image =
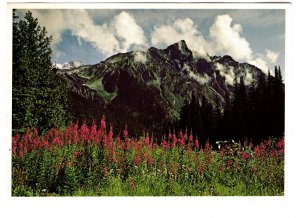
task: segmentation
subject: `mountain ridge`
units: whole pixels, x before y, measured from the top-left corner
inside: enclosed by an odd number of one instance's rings
[[[199,58],[195,58],[183,39],[177,43],[170,45],[164,49],[159,49],[152,47],[144,51],[133,51],[125,53],[116,54],[97,64],[93,65],[80,66],[69,70],[62,70],[59,73],[68,84],[72,101],[76,111],[77,116],[82,118],[93,119],[104,114],[113,120],[118,120],[120,125],[124,125],[129,120],[133,121],[129,125],[137,127],[139,129],[149,129],[162,128],[169,123],[178,121],[181,109],[185,102],[190,100],[193,93],[200,104],[203,97],[209,102],[215,105],[216,98],[224,107],[226,95],[232,96],[234,79],[235,73],[239,79],[243,75],[247,87],[253,82],[257,81],[261,74],[265,75],[259,68],[247,63],[240,63],[236,61],[228,55]]]

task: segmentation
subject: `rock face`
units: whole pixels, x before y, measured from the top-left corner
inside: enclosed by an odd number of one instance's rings
[[[133,130],[155,130],[164,128],[168,124],[174,122],[179,119],[181,107],[183,106],[185,99],[190,99],[193,92],[200,103],[203,96],[214,105],[217,98],[224,105],[226,95],[232,96],[233,84],[235,75],[244,77],[245,84],[249,86],[252,81],[256,81],[263,72],[254,66],[246,63],[239,63],[234,60],[228,55],[221,57],[216,56],[212,57],[194,58],[184,40],[166,47],[166,49],[159,49],[152,47],[145,51],[136,51],[114,55],[96,65],[88,66],[81,66],[74,68],[61,70],[59,74],[66,80],[69,85],[70,95],[75,113],[78,118],[98,120],[100,115],[104,113],[109,119],[118,125],[123,126],[127,123]]]

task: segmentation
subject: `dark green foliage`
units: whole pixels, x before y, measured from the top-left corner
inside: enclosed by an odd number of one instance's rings
[[[280,136],[284,134],[284,85],[282,79],[280,67],[275,66],[275,76],[260,74],[257,83],[253,81],[250,87],[246,87],[242,76],[238,78],[236,74],[233,89],[233,95],[230,99],[228,92],[225,97],[225,104],[222,111],[218,97],[216,98],[214,108],[203,95],[200,106],[199,101],[194,94],[189,102],[187,99],[181,111],[179,126],[183,131],[186,127],[193,130],[194,135],[198,136],[202,146],[208,138],[213,145],[216,140],[226,140],[228,139],[243,140],[249,139],[256,142],[262,138],[273,136]]]
[[[13,35],[13,68],[12,113],[13,131],[20,131],[27,127],[38,127],[43,131],[53,127],[61,127],[65,125],[66,113],[64,104],[66,101],[64,85],[62,81],[57,74],[57,70],[52,68],[51,57],[52,51],[50,45],[52,38],[47,36],[46,28],[39,27],[38,20],[32,17],[32,13],[30,11],[25,14],[24,20],[15,21],[16,16],[14,12]]]

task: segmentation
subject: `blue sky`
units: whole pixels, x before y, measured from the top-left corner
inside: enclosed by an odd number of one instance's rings
[[[82,61],[87,64],[95,64],[116,53],[134,50],[144,50],[152,46],[163,48],[182,39],[186,41],[188,46],[193,52],[194,56],[217,55],[230,55],[239,62],[247,62],[256,65],[265,71],[274,69],[274,65],[280,65],[284,75],[285,41],[285,10],[281,9],[235,9],[231,10],[215,9],[171,9],[159,9],[153,10],[149,9],[121,10],[104,9],[86,10],[60,10],[56,9],[48,10],[32,10],[34,16],[38,18],[41,26],[45,26],[49,34],[53,36],[53,52],[52,61],[60,64],[74,60]],[[25,11],[19,11],[22,15]]]

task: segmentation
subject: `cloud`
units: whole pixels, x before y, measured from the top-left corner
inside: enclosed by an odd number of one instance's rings
[[[253,79],[253,77],[251,73],[247,70],[246,70],[245,74],[245,78],[244,79],[245,85],[250,85],[252,83]]]
[[[206,74],[202,75],[204,76],[194,73],[193,69],[192,71],[189,65],[188,67],[187,63],[186,65],[185,63],[182,69],[183,70],[187,71],[190,78],[194,79],[195,80],[200,84],[202,85],[207,83],[212,79]]]
[[[279,55],[279,53],[273,51],[268,49],[264,50],[266,51],[266,56],[270,61],[273,65],[277,60]]]
[[[268,65],[264,57],[265,56],[259,56],[254,59],[247,62],[257,67],[262,70],[266,75],[269,69]]]
[[[191,72],[190,71],[189,76],[195,80],[199,83],[203,85],[204,84],[208,83],[211,79],[207,74],[204,74],[204,76],[201,76],[194,73],[195,72]]]
[[[142,28],[138,26],[133,17],[128,13],[123,11],[119,14],[115,16],[111,24],[112,27],[114,27],[116,34],[116,36],[121,38],[123,40],[121,50],[122,48],[123,52],[127,52],[128,51],[130,46],[133,45],[143,45],[147,44],[146,41],[146,37],[144,36],[144,32]]]
[[[135,53],[134,51],[134,60],[135,62],[146,63],[147,60],[146,53],[140,51],[136,51]]]
[[[53,36],[53,42],[54,48],[61,40],[62,35],[65,30],[70,30],[74,36],[76,36],[79,43],[83,40],[91,43],[103,56],[108,57],[114,54],[128,51],[130,46],[148,44],[142,28],[138,26],[133,17],[128,13],[124,11],[118,14],[108,23],[96,24],[92,16],[88,12],[87,10],[33,10],[33,15],[37,17],[41,26],[46,26],[49,34]],[[54,49],[54,52],[60,52]],[[55,53],[54,56],[58,56]]]
[[[238,60],[244,59],[247,60],[252,59],[252,50],[248,41],[239,34],[242,33],[242,27],[239,23],[232,26],[231,27],[232,19],[229,15],[225,14],[226,15],[221,15],[217,16],[214,23],[210,28],[210,35],[214,43],[215,47],[215,51],[227,54]]]
[[[234,82],[234,72],[232,66],[231,68],[227,68],[221,64],[219,63],[214,63],[215,67],[219,72],[221,76],[225,78],[225,83],[229,84],[229,85],[233,86]]]
[[[189,18],[183,19],[178,19],[173,22],[166,25],[156,26],[151,34],[151,41],[152,45],[158,47],[163,48],[169,45],[180,41],[181,40],[185,40],[188,47],[192,50],[194,57],[201,56],[206,56],[209,49],[209,42],[206,41],[201,32],[197,30],[197,26],[195,25],[194,21]]]

